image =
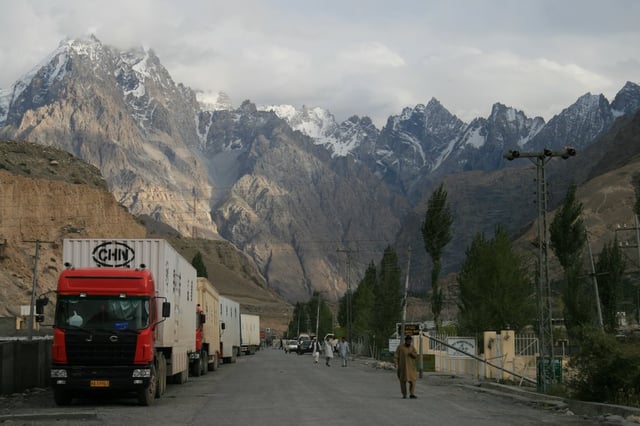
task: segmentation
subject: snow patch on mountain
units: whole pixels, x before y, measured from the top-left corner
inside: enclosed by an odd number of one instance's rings
[[[479,148],[483,146],[486,141],[486,137],[482,133],[483,129],[479,127],[472,130],[467,136],[464,144],[469,145],[475,148]],[[515,119],[515,115],[513,115],[512,119]]]
[[[233,108],[231,99],[227,93],[223,92],[210,92],[196,91],[196,99],[202,111],[231,111]]]
[[[316,107],[310,108],[303,106],[301,111],[290,105],[268,105],[258,107],[258,110],[265,111],[272,111],[280,118],[286,121],[294,130],[299,131],[313,140],[316,145],[323,145],[330,151],[333,157],[339,157],[348,155],[359,143],[356,135],[351,135],[344,140],[339,137],[339,129],[334,116],[328,111],[322,108]]]
[[[9,108],[11,101],[11,91],[7,89],[0,89],[0,126],[6,121],[8,114]]]

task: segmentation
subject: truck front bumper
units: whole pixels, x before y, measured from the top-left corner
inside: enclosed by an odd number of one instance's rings
[[[52,388],[60,388],[71,391],[78,390],[120,390],[133,391],[146,388],[150,382],[151,366],[82,366],[52,365],[50,375]]]

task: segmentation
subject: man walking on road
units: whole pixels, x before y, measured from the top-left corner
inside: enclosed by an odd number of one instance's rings
[[[406,385],[409,381],[409,388],[410,398],[413,399],[417,398],[415,392],[417,374],[414,361],[417,359],[417,354],[416,350],[412,345],[412,337],[408,335],[405,338],[404,345],[399,345],[394,354],[394,365],[397,370],[397,376],[400,382],[402,397],[406,398],[407,394]]]
[[[311,344],[314,363],[318,363],[320,353],[321,349],[320,345],[316,338],[314,337]]]
[[[346,340],[345,337],[342,337],[341,340],[338,345],[338,349],[340,356],[342,359],[342,367],[346,367],[347,365],[347,358],[350,353],[349,344]]]
[[[333,347],[329,336],[327,336],[325,342],[324,341],[325,362],[326,366],[330,367],[330,362],[332,358],[333,360]]]

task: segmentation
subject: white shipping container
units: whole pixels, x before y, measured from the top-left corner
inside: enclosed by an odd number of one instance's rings
[[[171,375],[188,369],[189,360],[188,353],[195,351],[196,305],[197,274],[195,268],[174,249],[167,241],[160,239],[65,239],[63,243],[63,262],[76,268],[95,267],[140,268],[142,264],[151,271],[154,279],[159,313],[164,300],[171,303],[171,316],[158,324],[156,344],[162,348],[171,348]]]
[[[241,347],[244,352],[248,354],[253,353],[260,347],[260,318],[258,315],[246,314],[241,314]]]
[[[221,328],[224,323],[224,328],[221,333],[221,337],[222,355],[224,362],[234,363],[240,350],[240,307],[238,302],[224,296],[220,295],[220,316]]]

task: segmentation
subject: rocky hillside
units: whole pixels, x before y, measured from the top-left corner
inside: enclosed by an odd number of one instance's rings
[[[37,295],[53,290],[62,265],[62,239],[67,238],[143,238],[148,235],[145,226],[114,199],[98,169],[61,150],[25,142],[0,141],[0,317],[12,317],[20,314],[20,305],[29,305],[33,280],[34,256],[38,245],[37,280]],[[240,254],[230,243],[167,237],[178,251],[190,260],[198,250],[203,254],[210,279],[222,293],[238,300],[246,311],[261,314],[263,327],[285,330],[292,307],[264,285],[264,280],[247,257]],[[51,318],[52,306],[48,305],[47,317]],[[155,233],[149,237],[165,237]]]

